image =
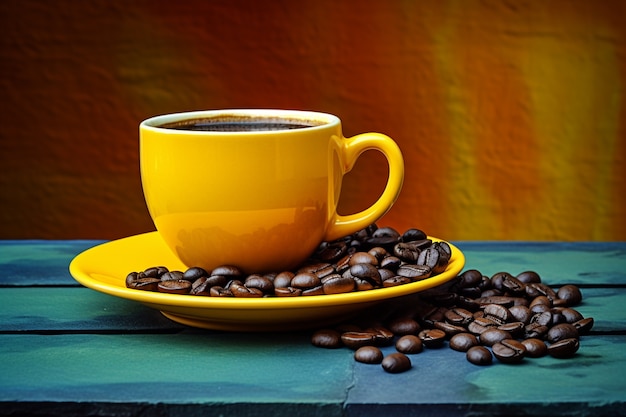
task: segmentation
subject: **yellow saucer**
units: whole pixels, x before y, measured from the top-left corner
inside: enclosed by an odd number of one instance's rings
[[[461,251],[450,243],[452,255],[445,272],[428,279],[394,287],[342,294],[301,297],[235,298],[223,298],[159,293],[126,288],[125,278],[129,272],[143,270],[153,266],[163,265],[172,270],[186,270],[185,266],[171,252],[157,232],[150,232],[102,244],[89,249],[76,256],[70,264],[69,269],[75,280],[89,288],[111,295],[140,302],[161,312],[167,317],[182,324],[208,329],[234,331],[280,331],[320,327],[345,320],[370,307],[386,300],[419,292],[443,284],[458,275],[464,266],[465,258]],[[435,242],[441,239],[431,238]]]

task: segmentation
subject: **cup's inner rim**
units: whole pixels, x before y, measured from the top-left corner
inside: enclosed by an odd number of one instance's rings
[[[272,129],[274,132],[279,131],[290,131],[289,125],[294,125],[299,126],[299,129],[313,129],[339,122],[337,117],[332,115],[322,113],[298,111],[272,111],[250,112],[234,112],[194,112],[182,113],[158,116],[145,120],[142,124],[146,127],[169,130],[174,129],[180,129],[193,124],[243,124],[247,123],[268,124],[282,124],[287,126],[283,129]],[[186,130],[194,132],[211,133],[211,130]],[[235,133],[247,132],[244,130],[232,131]],[[221,131],[220,133],[229,133]],[[255,132],[263,131],[262,129]]]

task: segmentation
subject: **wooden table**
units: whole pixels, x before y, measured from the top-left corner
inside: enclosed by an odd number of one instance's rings
[[[459,416],[503,415],[556,416],[626,415],[626,243],[454,242],[467,255],[466,269],[477,269],[487,276],[503,270],[516,274],[525,270],[536,270],[549,285],[577,284],[583,289],[584,301],[577,309],[586,317],[595,317],[593,332],[581,339],[581,347],[574,359],[560,360],[549,357],[525,360],[519,365],[475,366],[466,361],[464,355],[448,348],[430,349],[412,357],[413,369],[401,374],[386,374],[379,366],[356,363],[349,349],[325,350],[310,345],[310,332],[278,334],[229,333],[191,329],[168,320],[159,313],[140,304],[102,294],[78,285],[67,272],[71,258],[99,241],[1,241],[0,248],[0,415],[101,415],[184,416],[201,415],[276,416],[281,415],[376,416],[380,415]]]

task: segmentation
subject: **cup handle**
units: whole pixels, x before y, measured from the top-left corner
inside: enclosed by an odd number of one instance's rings
[[[325,241],[331,241],[356,232],[374,223],[388,212],[399,196],[404,178],[404,163],[402,154],[397,144],[388,136],[378,133],[363,133],[340,141],[341,145],[343,175],[349,172],[354,166],[359,156],[367,150],[376,150],[382,153],[388,162],[389,170],[388,179],[384,191],[375,203],[365,210],[345,216],[335,213],[335,218],[326,232]]]

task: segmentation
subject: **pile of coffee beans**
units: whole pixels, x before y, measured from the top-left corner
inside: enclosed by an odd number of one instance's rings
[[[192,267],[184,271],[171,271],[163,266],[154,266],[142,271],[129,273],[126,278],[126,287],[135,289],[177,294],[222,297],[287,297],[335,294],[389,287],[410,283],[437,275],[445,270],[451,257],[451,247],[445,242],[433,241],[420,229],[410,229],[401,234],[392,228],[373,225],[352,235],[330,242],[323,242],[309,260],[296,270],[259,274],[245,274],[236,266],[226,265],[207,271],[199,267]]]
[[[408,355],[422,352],[424,348],[431,349],[441,348],[447,345],[455,351],[464,352],[468,361],[477,365],[491,365],[494,357],[500,362],[511,364],[518,363],[527,358],[533,358],[549,355],[556,358],[572,358],[579,349],[579,338],[590,330],[594,323],[593,318],[584,318],[574,307],[582,301],[581,289],[573,285],[564,285],[556,290],[542,282],[540,275],[533,271],[526,271],[514,276],[507,272],[500,272],[488,277],[476,270],[466,270],[445,286],[430,290],[411,298],[410,302],[396,308],[383,317],[370,317],[365,324],[343,324],[334,328],[320,329],[313,334],[311,340],[313,345],[324,348],[335,348],[346,347],[354,350],[354,360],[369,364],[381,364],[384,370],[391,373],[407,371],[413,366]],[[380,347],[395,346],[395,352],[384,357]]]

